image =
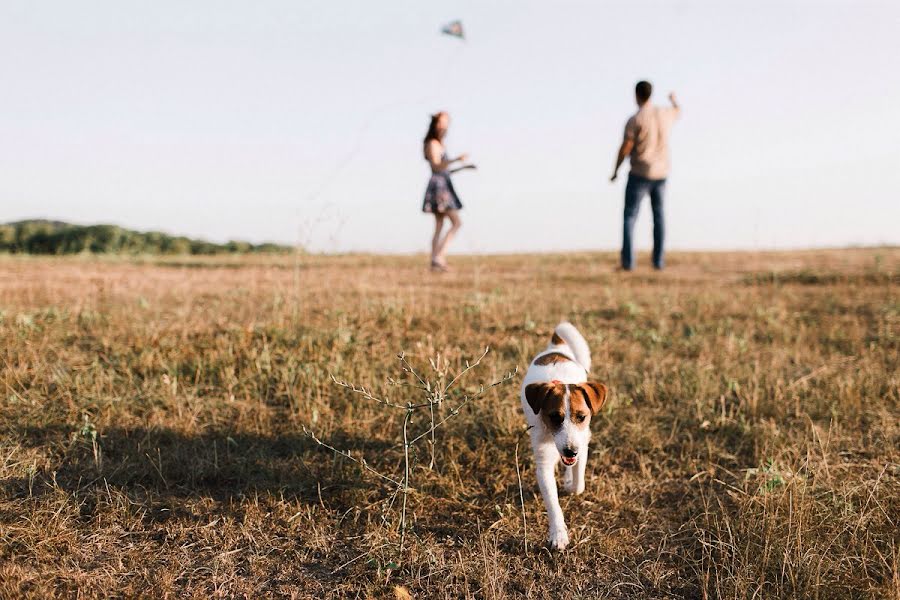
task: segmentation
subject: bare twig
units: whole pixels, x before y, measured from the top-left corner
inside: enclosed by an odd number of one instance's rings
[[[396,404],[375,396],[368,390],[364,387],[355,385],[338,379],[333,375],[331,375],[332,382],[341,387],[348,389],[354,393],[362,396],[367,399],[386,406],[406,410],[407,406]]]
[[[303,432],[319,445],[360,465],[370,472],[387,481],[397,486],[403,486],[400,482],[393,478],[383,474],[368,465],[364,459],[358,459],[354,457],[347,451],[340,450],[320,440],[314,433],[303,426]]]
[[[405,354],[402,352],[397,355],[397,357],[401,363],[402,369],[407,372],[411,373],[426,390],[430,392],[431,391],[431,387],[429,383],[422,379],[419,375],[412,367],[405,358]]]
[[[401,535],[400,546],[400,553],[402,554],[404,547],[406,532],[406,520],[407,500],[409,488],[409,477],[410,473],[409,462],[409,449],[410,445],[407,440],[408,438],[408,426],[413,410],[411,409],[406,413],[403,425],[404,455],[404,472],[402,498],[402,504],[400,522]]]
[[[435,431],[460,412],[465,405],[481,396],[486,392],[513,379],[517,369],[487,386],[481,385],[476,393],[464,395],[457,405],[451,408],[447,414],[437,421],[436,406],[440,407],[446,399],[449,390],[464,376],[482,362],[490,349],[486,349],[473,363],[466,361],[465,367],[444,386],[445,366],[439,358],[430,365],[438,374],[437,384],[432,383],[421,376],[406,359],[403,353],[398,354],[402,370],[415,378],[416,383],[398,382],[389,378],[388,383],[392,385],[400,385],[418,390],[427,398],[425,402],[400,404],[376,396],[367,388],[331,377],[333,383],[380,405],[405,411],[402,427],[402,477],[386,475],[368,465],[364,458],[355,458],[347,451],[340,450],[322,441],[304,426],[303,432],[319,445],[360,465],[366,470],[393,485],[393,489],[384,506],[384,512],[391,511],[397,496],[401,496],[399,520],[400,537],[399,550],[400,554],[404,552],[408,527],[408,497],[411,490],[410,481],[415,465],[410,458],[411,450],[416,451],[415,444],[427,436],[431,435],[431,459],[429,468],[435,468]],[[410,439],[410,426],[415,412],[427,408],[430,416],[430,427]],[[520,477],[520,497],[524,506]]]
[[[445,393],[463,376],[469,372],[472,369],[478,366],[485,357],[489,351],[489,347],[486,347],[484,351],[480,357],[470,365],[466,360],[466,367],[450,381],[444,389]]]
[[[376,551],[385,548],[391,544],[383,544],[370,549],[365,552],[346,562],[341,565],[332,571],[331,574],[333,575],[337,573],[346,567],[360,559],[363,558]]]
[[[435,403],[431,403],[429,407],[430,413],[431,430],[430,451],[430,458],[429,469],[433,469],[435,462],[435,447],[436,443],[435,434]],[[442,399],[443,398],[438,398],[438,404]]]
[[[849,363],[854,361],[856,357],[842,357],[836,360],[833,360],[824,364],[805,375],[796,379],[789,384],[788,389],[791,389],[817,377],[831,368],[839,365],[843,363]]]
[[[528,426],[517,439],[515,449],[515,464],[522,512],[523,528],[523,544],[524,554],[528,557],[527,536],[527,519],[526,515],[522,480],[519,465],[519,444],[521,441],[523,435],[533,428],[533,426]]]
[[[430,390],[425,386],[413,384],[408,382],[402,381],[397,380],[391,377],[387,377],[387,383],[390,385],[400,387],[409,387],[415,389],[421,390],[425,392],[430,392]]]
[[[481,396],[487,391],[493,388],[506,383],[515,377],[517,371],[517,367],[514,371],[509,373],[500,380],[492,383],[487,387],[482,386],[480,390],[471,396],[467,395],[455,408],[451,408],[449,414],[439,422],[413,439],[409,444],[413,444],[445,423],[451,418],[459,414],[459,412],[465,405]]]

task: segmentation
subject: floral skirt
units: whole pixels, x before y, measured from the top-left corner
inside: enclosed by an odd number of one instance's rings
[[[448,172],[440,172],[432,174],[426,190],[422,208],[422,212],[440,214],[446,213],[452,210],[458,210],[462,209],[462,205],[454,189]]]

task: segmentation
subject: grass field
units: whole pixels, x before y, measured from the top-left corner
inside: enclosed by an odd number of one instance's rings
[[[432,276],[421,257],[263,257],[196,259],[0,258],[0,597],[201,597],[392,598],[406,589],[415,598],[900,598],[900,248],[781,253],[673,253],[663,274],[643,268],[631,274],[614,273],[611,253],[458,258],[453,273]],[[530,359],[562,317],[575,322],[593,347],[595,376],[610,385],[610,400],[595,420],[585,495],[562,498],[573,546],[559,555],[542,548],[547,525],[520,416],[518,386]],[[432,469],[430,439],[413,447],[405,549],[400,554],[399,505],[390,484],[312,441],[302,427],[393,477],[401,471],[403,411],[379,405],[332,382],[331,374],[399,404],[422,400],[416,389],[387,381],[412,382],[396,358],[400,351],[423,378],[440,385],[486,348],[491,352],[451,390],[439,417],[472,392],[518,367],[516,379],[473,400],[436,432]],[[527,537],[514,458],[519,440]],[[427,430],[428,418],[415,416],[411,431]]]

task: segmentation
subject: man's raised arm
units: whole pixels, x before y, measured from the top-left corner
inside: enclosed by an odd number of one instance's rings
[[[675,109],[676,113],[680,113],[681,108],[677,101],[677,100],[676,96],[674,92],[670,92],[669,96],[668,97],[670,101],[673,108]]]

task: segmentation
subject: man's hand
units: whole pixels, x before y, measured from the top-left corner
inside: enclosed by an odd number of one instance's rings
[[[610,179],[610,182],[616,182],[618,171],[625,159],[631,152],[634,146],[634,139],[626,136],[621,145],[617,157],[613,173]]]
[[[458,156],[458,157],[454,159],[454,162],[465,162],[468,158],[468,153],[463,153]]]

